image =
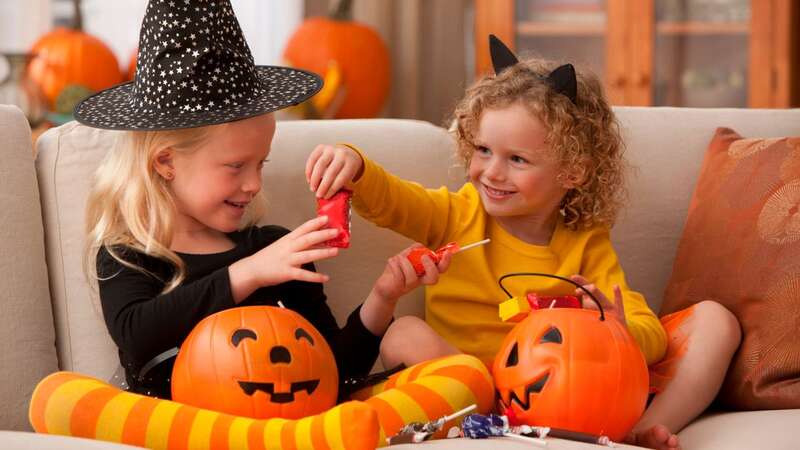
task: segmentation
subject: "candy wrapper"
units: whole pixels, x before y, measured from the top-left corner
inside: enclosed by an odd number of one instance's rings
[[[330,199],[317,198],[317,215],[322,216],[324,215],[328,217],[328,222],[326,228],[333,228],[338,230],[339,234],[334,238],[322,244],[331,247],[348,248],[350,243],[351,203],[352,191],[344,189],[337,191]]]
[[[434,264],[438,264],[443,256],[448,251],[455,253],[459,251],[459,247],[457,243],[451,242],[436,250],[435,252],[425,247],[417,247],[412,249],[407,256],[415,270],[417,276],[423,276],[426,272],[421,260],[423,256],[428,256]]]
[[[474,439],[484,439],[492,437],[506,437],[524,441],[528,443],[542,447],[546,447],[548,443],[539,437],[533,437],[525,436],[525,434],[533,433],[533,428],[526,425],[514,427],[510,426],[509,422],[507,417],[493,414],[486,415],[478,414],[472,414],[465,417],[462,423],[462,434],[466,437]]]
[[[425,269],[422,263],[421,258],[424,256],[428,256],[434,264],[438,264],[447,252],[454,254],[488,243],[491,239],[485,239],[480,241],[469,244],[462,247],[455,242],[450,242],[434,251],[424,247],[417,247],[411,250],[407,256],[408,260],[412,263],[417,276],[423,276],[425,273]]]
[[[606,436],[601,436],[555,428],[524,425],[514,425],[510,418],[504,415],[488,414],[490,415],[472,414],[465,417],[462,423],[462,433],[465,438],[480,439],[503,436],[526,441],[544,448],[547,444],[544,438],[548,436],[558,438],[607,446],[616,447],[615,443]]]
[[[465,417],[462,423],[462,431],[465,437],[476,439],[482,439],[494,436],[502,436],[510,430],[509,424],[506,416],[500,416],[493,414],[488,415],[476,414],[472,414]]]
[[[425,423],[415,422],[409,423],[399,430],[397,434],[391,437],[387,438],[387,444],[392,445],[423,442],[428,439],[435,433],[441,430],[447,422],[468,412],[476,408],[474,404],[470,406],[454,413]]]
[[[581,308],[582,306],[580,300],[576,297],[571,295],[557,296],[541,296],[533,292],[526,293],[526,299],[533,310],[553,308]]]

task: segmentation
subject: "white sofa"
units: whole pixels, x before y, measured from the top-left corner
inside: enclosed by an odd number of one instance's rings
[[[47,132],[39,139],[34,161],[28,125],[17,108],[0,105],[0,252],[0,318],[0,403],[0,446],[4,448],[33,448],[82,446],[71,439],[38,436],[28,432],[27,402],[36,383],[47,374],[61,368],[108,379],[118,366],[115,347],[108,335],[81,267],[84,203],[92,171],[114,139],[114,134],[84,127],[73,122]],[[635,167],[630,176],[630,202],[614,229],[613,238],[631,285],[645,294],[653,309],[658,311],[664,287],[668,279],[687,208],[707,143],[717,126],[730,126],[746,136],[800,135],[800,110],[637,108],[615,108],[623,128],[629,162]],[[452,140],[444,130],[426,123],[406,120],[280,121],[269,164],[264,171],[264,187],[271,204],[267,220],[290,228],[315,215],[315,203],[302,174],[306,156],[317,143],[353,142],[393,172],[432,187],[445,183],[454,189],[463,182],[463,174],[454,167]],[[800,419],[800,409],[712,414],[694,422],[679,434],[686,449],[800,449],[800,440],[792,434]],[[319,264],[320,270],[332,275],[326,290],[339,321],[365,296],[388,256],[407,245],[403,238],[354,217],[352,247],[335,260]],[[497,448],[499,441],[450,440],[423,444],[424,448]],[[401,302],[398,314],[422,314],[422,293],[419,289]],[[589,448],[588,444],[553,440],[549,449]],[[523,448],[521,444],[503,440],[503,448]]]

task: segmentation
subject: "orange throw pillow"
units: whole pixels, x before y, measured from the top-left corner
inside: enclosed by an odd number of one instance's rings
[[[709,146],[692,199],[670,280],[667,286],[660,314],[668,314],[709,298],[721,303],[737,316],[743,331],[742,343],[732,362],[718,399],[725,406],[746,410],[800,408],[800,137],[745,139],[731,129],[719,127]]]

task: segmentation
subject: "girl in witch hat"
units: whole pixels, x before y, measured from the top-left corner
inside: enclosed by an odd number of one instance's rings
[[[323,199],[345,186],[353,190],[353,207],[365,218],[433,248],[450,241],[469,242],[490,238],[488,246],[455,259],[439,284],[426,288],[426,322],[409,316],[392,323],[383,340],[381,357],[385,365],[415,363],[420,360],[460,353],[475,355],[491,366],[513,324],[499,321],[496,300],[506,298],[496,282],[497,276],[522,270],[561,275],[585,287],[632,333],[650,366],[651,392],[657,394],[629,437],[632,442],[652,448],[673,449],[680,447],[675,434],[705,409],[715,397],[740,339],[738,320],[717,302],[707,301],[658,319],[641,294],[629,288],[608,234],[621,204],[624,174],[623,145],[616,120],[595,75],[575,72],[574,66],[536,59],[520,61],[496,36],[489,37],[494,72],[472,85],[454,111],[457,157],[466,168],[468,181],[458,192],[427,188],[393,177],[353,146],[320,145],[312,152],[305,167],[309,185]],[[517,292],[532,291],[542,295],[563,295],[564,283],[544,278],[518,280]]]
[[[331,345],[339,370],[339,380],[356,384],[368,374],[377,357],[382,336],[390,323],[398,298],[421,283],[434,283],[450,259],[428,266],[429,276],[423,279],[407,276],[414,271],[405,257],[392,257],[365,302],[353,311],[342,329],[336,324],[321,286],[329,277],[314,270],[313,262],[336,256],[338,249],[319,246],[338,235],[335,229],[326,229],[326,217],[313,218],[292,231],[276,226],[254,226],[263,211],[261,170],[269,155],[276,124],[272,112],[305,101],[319,90],[322,82],[316,74],[286,67],[255,65],[229,0],[150,0],[142,24],[135,80],[88,97],[75,108],[74,117],[82,124],[98,128],[125,131],[97,170],[87,205],[86,270],[98,280],[101,308],[110,334],[117,346],[129,391],[162,398],[170,398],[170,377],[177,349],[196,324],[212,313],[242,305],[275,305],[280,299],[286,307],[298,311],[316,327]],[[425,421],[453,412],[438,406],[451,404],[456,410],[478,401],[481,411],[487,411],[494,395],[490,375],[477,359],[460,356],[449,367],[466,367],[466,380],[447,374],[439,376],[441,386],[453,385],[455,398],[446,402],[437,396],[423,396],[411,412],[399,414],[408,420]],[[373,399],[386,437],[402,426],[391,395]],[[405,373],[404,382],[427,376],[429,372],[417,370],[412,377]]]

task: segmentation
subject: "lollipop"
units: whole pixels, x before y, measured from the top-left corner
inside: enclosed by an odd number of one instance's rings
[[[394,445],[408,443],[418,443],[429,439],[433,434],[442,429],[445,423],[470,411],[478,407],[474,404],[449,415],[425,423],[415,422],[409,423],[399,430],[397,434],[386,439],[389,445]]]
[[[455,254],[460,252],[489,242],[491,239],[485,239],[480,241],[461,247],[455,242],[451,242],[440,248],[435,251],[433,251],[425,247],[416,247],[411,250],[407,256],[407,257],[414,267],[417,276],[423,276],[426,272],[421,260],[423,256],[428,256],[434,264],[438,264],[443,256],[448,252]]]

